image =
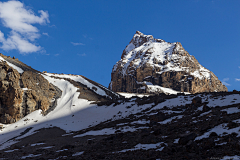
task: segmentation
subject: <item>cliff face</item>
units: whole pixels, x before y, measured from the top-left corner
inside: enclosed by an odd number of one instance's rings
[[[13,123],[19,120],[28,114],[38,109],[41,109],[43,114],[56,105],[56,99],[61,96],[61,91],[55,86],[49,83],[42,75],[38,73],[30,67],[25,65],[25,71],[21,68],[17,67],[11,63],[5,60],[4,58],[13,60],[11,61],[20,64],[20,61],[12,59],[8,57],[1,55],[0,60],[0,123]]]
[[[215,75],[210,71],[205,68],[192,56],[185,50],[179,42],[173,43],[166,42],[163,40],[154,38],[150,35],[145,35],[138,31],[137,31],[133,38],[123,52],[121,58],[114,66],[112,70],[111,77],[111,81],[109,85],[109,88],[116,92],[150,93],[154,92],[155,93],[163,92],[160,87],[164,87],[173,89],[177,91],[194,93],[203,92],[214,92],[227,91],[227,89]]]

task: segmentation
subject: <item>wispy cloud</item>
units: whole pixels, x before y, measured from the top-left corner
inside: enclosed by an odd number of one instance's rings
[[[86,45],[82,43],[77,43],[71,42],[74,46],[82,45]]]
[[[49,27],[55,27],[56,29],[56,25],[49,25]]]
[[[89,35],[84,34],[83,36],[84,38],[88,38],[88,39],[92,40],[94,39],[88,36]]]
[[[61,54],[54,54],[54,56],[59,56]]]
[[[26,9],[26,8],[23,3],[22,3],[18,1],[9,1],[5,2],[0,2],[0,18],[4,27],[8,28],[12,31],[6,35],[8,36],[6,38],[1,30],[0,33],[0,48],[4,50],[10,50],[14,49],[18,50],[23,54],[40,51],[42,49],[41,46],[38,46],[33,43],[36,39],[40,37],[39,30],[32,24],[38,24],[43,25],[50,22],[48,18],[49,17],[48,12],[41,10],[37,12],[41,15],[40,16],[36,16],[32,10]]]
[[[48,33],[43,33],[45,32],[41,33],[44,35],[49,36]]]
[[[79,56],[86,56],[86,54],[84,53],[82,54],[76,54]]]
[[[237,67],[240,69],[240,66]]]
[[[225,78],[221,81],[229,81],[229,78]]]
[[[226,86],[232,86],[230,84],[225,81],[229,81],[229,78],[224,78],[222,81],[222,83]]]
[[[236,78],[235,79],[236,81],[240,81],[240,79]]]

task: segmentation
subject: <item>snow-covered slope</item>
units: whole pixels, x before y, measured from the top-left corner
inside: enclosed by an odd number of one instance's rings
[[[95,104],[90,104],[94,101],[90,101],[78,97],[82,92],[78,92],[78,88],[76,87],[68,81],[60,78],[67,78],[75,81],[80,82],[90,88],[94,87],[98,89],[92,90],[100,95],[105,97],[109,97],[105,91],[94,85],[82,77],[78,76],[52,74],[48,73],[48,74],[43,75],[48,81],[58,87],[62,90],[62,96],[57,101],[57,106],[55,109],[45,116],[41,115],[41,110],[34,111],[19,121],[15,123],[11,124],[1,124],[3,128],[0,132],[0,149],[2,149],[9,145],[13,144],[14,142],[16,140],[32,134],[37,130],[41,128],[55,126],[59,127],[67,131],[76,131],[84,129],[88,127],[110,119],[120,111],[124,112],[124,117],[130,113],[125,111],[123,106],[119,105],[116,107],[108,106],[110,107],[99,107]],[[27,127],[34,127],[28,133],[18,137],[24,131]],[[17,137],[14,141],[7,141],[14,137]],[[114,93],[116,96],[120,96],[118,94]],[[59,78],[53,78],[57,76]],[[129,103],[128,105],[133,104]]]
[[[44,73],[49,77],[56,77],[70,79],[76,82],[80,82],[82,84],[86,86],[90,89],[97,94],[105,97],[109,97],[110,99],[114,98],[109,95],[108,94],[107,92],[113,93],[111,94],[119,98],[121,97],[117,94],[118,93],[113,92],[105,87],[99,84],[96,85],[92,83],[82,76],[78,75],[70,75],[62,74],[58,74]]]

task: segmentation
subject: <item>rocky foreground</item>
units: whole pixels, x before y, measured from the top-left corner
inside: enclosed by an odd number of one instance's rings
[[[67,132],[55,126],[40,129],[33,134],[20,139],[15,138],[15,144],[0,151],[0,155],[1,159],[89,159],[154,159],[170,159],[200,159],[229,159],[231,158],[240,159],[240,92],[235,91],[233,92],[205,93],[186,95],[182,94],[174,95],[169,95],[161,94],[157,96],[152,96],[140,98],[138,97],[133,97],[129,99],[123,99],[111,104],[104,102],[100,103],[95,107],[108,109],[113,108],[124,107],[110,119],[82,130],[65,133]],[[32,128],[28,127],[20,134],[26,135],[30,132]],[[129,112],[128,116],[124,116],[125,112]],[[26,123],[32,119],[24,119]],[[141,110],[141,112],[136,112],[136,110]]]

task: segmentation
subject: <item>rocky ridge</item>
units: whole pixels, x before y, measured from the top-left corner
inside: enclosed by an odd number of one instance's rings
[[[14,57],[13,58],[0,54],[0,123],[7,124],[16,122],[34,111],[41,109],[43,115],[45,115],[52,111],[57,105],[57,99],[61,97],[62,92],[59,88],[48,81],[45,77],[48,73],[44,72],[42,73],[28,66],[20,61]],[[75,80],[75,81],[67,77],[62,77],[58,74],[50,74],[49,76],[59,79],[65,80],[69,82],[78,88],[78,92],[81,92],[79,98],[86,99],[90,101],[94,101],[96,103],[106,101],[110,102],[120,98],[121,96],[111,91],[99,84],[86,78],[87,77],[80,76],[83,81],[82,83]],[[98,89],[107,94],[103,95],[98,94]],[[70,75],[68,76],[73,77],[78,77],[76,76]],[[86,83],[91,85],[91,87],[87,86]]]
[[[141,32],[137,31],[133,38],[124,50],[122,54],[121,58],[114,66],[112,70],[111,77],[111,81],[109,85],[109,88],[116,92],[145,93],[160,93],[164,91],[160,87],[170,88],[177,91],[184,92],[196,93],[203,92],[214,92],[227,91],[227,87],[222,84],[220,80],[210,71],[205,68],[196,60],[194,56],[190,55],[183,47],[180,42],[172,43],[166,42],[161,39],[156,39],[151,35],[145,35]]]

